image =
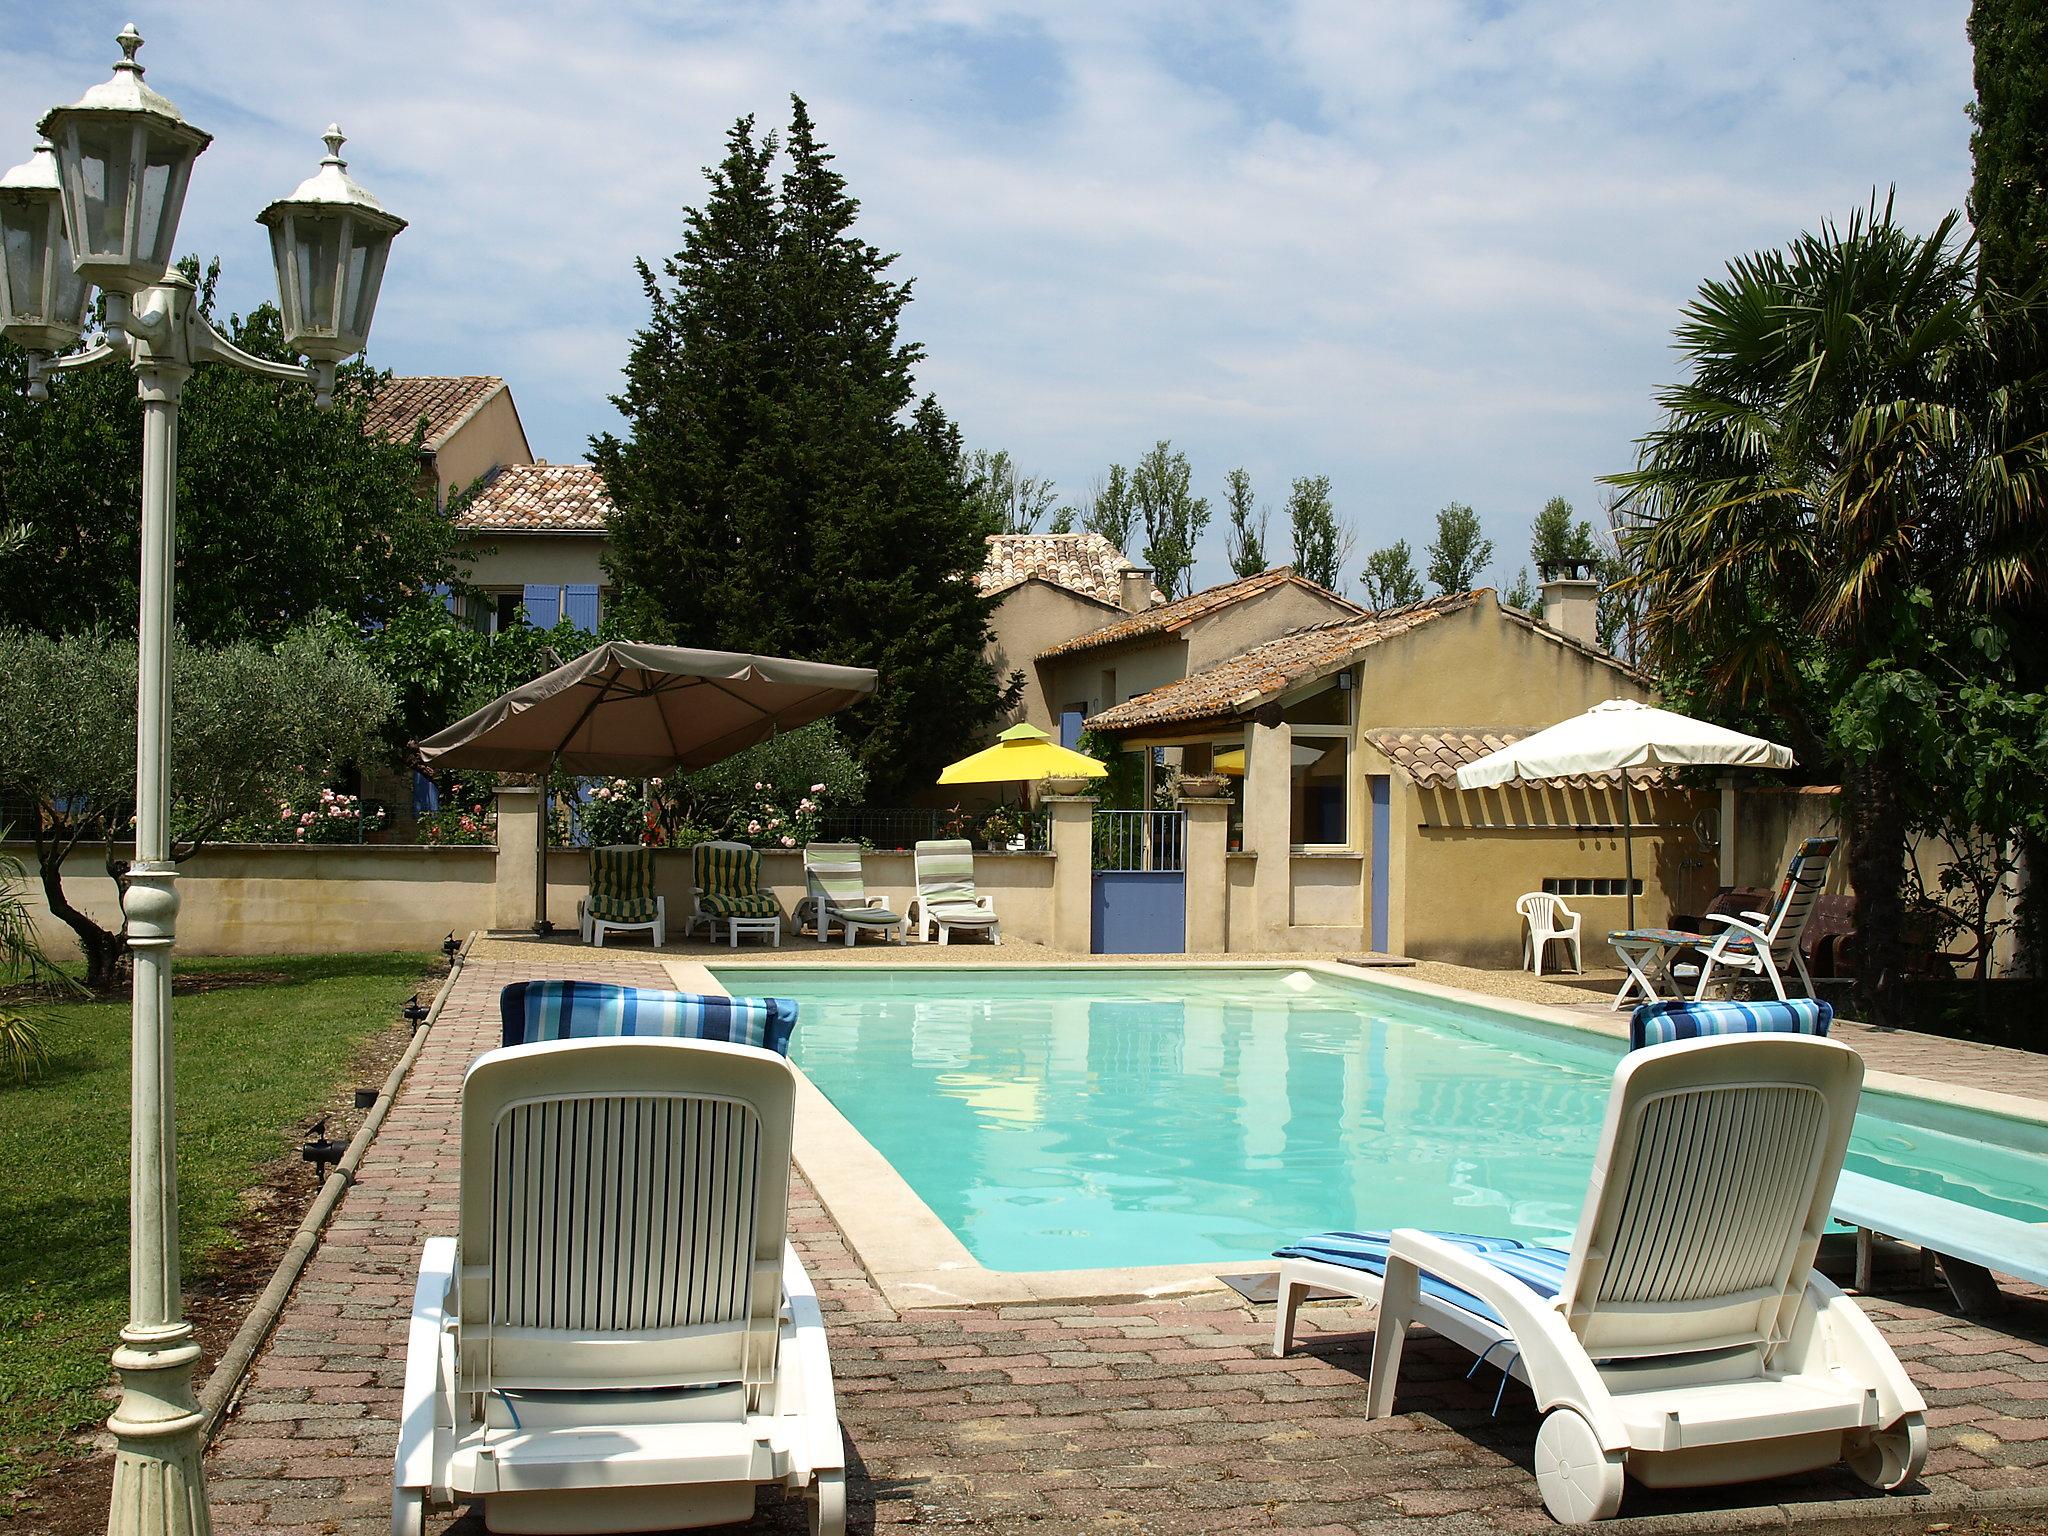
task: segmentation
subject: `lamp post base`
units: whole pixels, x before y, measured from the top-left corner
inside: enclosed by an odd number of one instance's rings
[[[204,1418],[193,1399],[191,1375],[201,1353],[186,1323],[157,1328],[126,1328],[112,1362],[121,1382],[121,1403],[108,1425],[118,1441],[109,1516],[108,1536],[211,1536],[201,1461],[204,1449]]]

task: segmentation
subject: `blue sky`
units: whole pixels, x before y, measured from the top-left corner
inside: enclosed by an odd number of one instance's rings
[[[1682,302],[1733,254],[1788,238],[1894,184],[1904,218],[1923,227],[1963,201],[1968,181],[1966,0],[1727,0],[1707,5],[1302,0],[1293,4],[984,3],[980,0],[441,5],[358,0],[339,6],[0,3],[0,165],[24,157],[41,110],[105,77],[121,22],[139,22],[150,81],[217,138],[196,171],[180,248],[222,256],[226,300],[243,309],[271,295],[268,255],[253,214],[312,169],[329,118],[345,126],[354,173],[413,224],[396,246],[371,345],[375,362],[405,372],[503,374],[511,383],[537,454],[570,460],[617,418],[608,401],[644,305],[631,262],[669,254],[734,116],[783,121],[789,92],[803,94],[864,208],[862,230],[917,281],[906,330],[930,350],[921,375],[977,446],[1002,447],[1078,501],[1101,471],[1170,436],[1219,507],[1225,471],[1242,464],[1276,514],[1292,475],[1326,473],[1362,551],[1405,534],[1419,546],[1446,500],[1477,506],[1512,578],[1534,510],[1556,493],[1597,514],[1600,474],[1628,466],[1658,385],[1674,376],[1668,336]],[[1197,578],[1225,575],[1214,529]]]

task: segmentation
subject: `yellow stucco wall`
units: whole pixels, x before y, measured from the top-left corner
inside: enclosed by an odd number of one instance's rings
[[[500,465],[532,463],[532,454],[508,388],[497,392],[435,451],[434,469],[442,502]]]
[[[519,588],[529,583],[551,585],[591,584],[602,587],[610,584],[601,564],[610,544],[603,534],[540,534],[495,532],[475,536],[458,557],[467,567],[469,581],[485,589]]]
[[[1623,671],[1506,618],[1495,603],[1480,601],[1363,653],[1357,715],[1362,728],[1492,726],[1544,726],[1566,719],[1610,698],[1652,699],[1651,689]]]
[[[1064,701],[1049,699],[1036,657],[1048,647],[1100,628],[1124,616],[1122,610],[1103,605],[1044,581],[1027,581],[1003,595],[990,620],[995,639],[987,652],[1000,680],[1006,681],[1013,672],[1022,672],[1024,685],[1020,709],[1001,724],[1025,721],[1057,737],[1059,709]]]
[[[1186,645],[1184,676],[1220,662],[1296,628],[1354,615],[1355,608],[1304,588],[1283,584],[1228,606],[1187,626],[1181,633]]]

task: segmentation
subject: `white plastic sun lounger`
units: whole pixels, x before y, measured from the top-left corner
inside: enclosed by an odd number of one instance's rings
[[[1997,1273],[2048,1287],[2048,1227],[1847,1171],[1841,1175],[1832,1204],[1835,1219],[1858,1230],[1856,1289],[1867,1293],[1871,1287],[1871,1237],[1877,1233],[1907,1242],[1939,1258],[1942,1275],[1959,1307],[1966,1312],[1990,1311],[2000,1304]]]
[[[1620,1509],[1625,1472],[1652,1487],[1746,1482],[1846,1462],[1869,1484],[1893,1490],[1915,1479],[1926,1455],[1925,1405],[1894,1353],[1854,1301],[1812,1269],[1858,1101],[1863,1066],[1853,1048],[1817,1037],[1763,1034],[1681,1040],[1630,1053],[1618,1066],[1587,1199],[1570,1252],[1400,1228],[1389,1234],[1332,1234],[1283,1252],[1275,1353],[1290,1350],[1295,1312],[1309,1286],[1324,1286],[1378,1303],[1367,1416],[1391,1413],[1407,1324],[1418,1321],[1527,1381],[1543,1417],[1534,1464],[1544,1504],[1562,1522],[1609,1518]]]
[[[615,1532],[661,1530],[749,1520],[762,1483],[809,1492],[813,1536],[840,1536],[845,1526],[844,1458],[824,1331],[811,1285],[784,1236],[793,1103],[793,1069],[770,1050],[685,1039],[581,1039],[493,1050],[469,1067],[462,1094],[459,1235],[426,1243],[411,1321],[394,1486],[394,1536],[421,1536],[426,1509],[481,1498],[488,1529],[501,1532]]]

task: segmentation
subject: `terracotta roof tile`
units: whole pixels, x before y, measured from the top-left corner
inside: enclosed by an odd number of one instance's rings
[[[1545,728],[1538,726],[1452,728],[1389,728],[1362,732],[1363,738],[1385,755],[1393,766],[1413,782],[1424,787],[1453,787],[1457,769]],[[1577,775],[1547,782],[1581,789],[1596,783],[1614,783],[1617,774]],[[1632,773],[1632,781],[1638,785],[1661,783],[1662,773]]]
[[[1174,682],[1145,693],[1090,718],[1088,728],[1118,731],[1182,722],[1222,718],[1244,712],[1325,671],[1333,671],[1372,646],[1426,624],[1475,600],[1481,593],[1465,593],[1297,629]]]
[[[590,463],[540,464],[500,466],[457,517],[457,527],[466,531],[604,533],[612,505],[599,473]]]
[[[1361,614],[1365,610],[1282,566],[1232,582],[1211,587],[1059,643],[1039,653],[1040,660],[1123,643],[1158,634],[1175,632],[1202,618],[1234,604],[1282,586],[1294,585],[1324,596]]]
[[[503,379],[495,376],[406,376],[390,378],[370,401],[365,418],[365,430],[398,441],[408,441],[423,416],[427,423],[424,446],[430,453],[439,449],[449,437],[492,397],[507,387]]]
[[[1116,608],[1121,608],[1123,572],[1143,570],[1134,564],[1107,537],[1091,532],[1059,534],[996,534],[987,536],[987,558],[976,584],[984,596],[996,596],[1034,578]],[[1148,584],[1149,601],[1163,604],[1163,594]]]

